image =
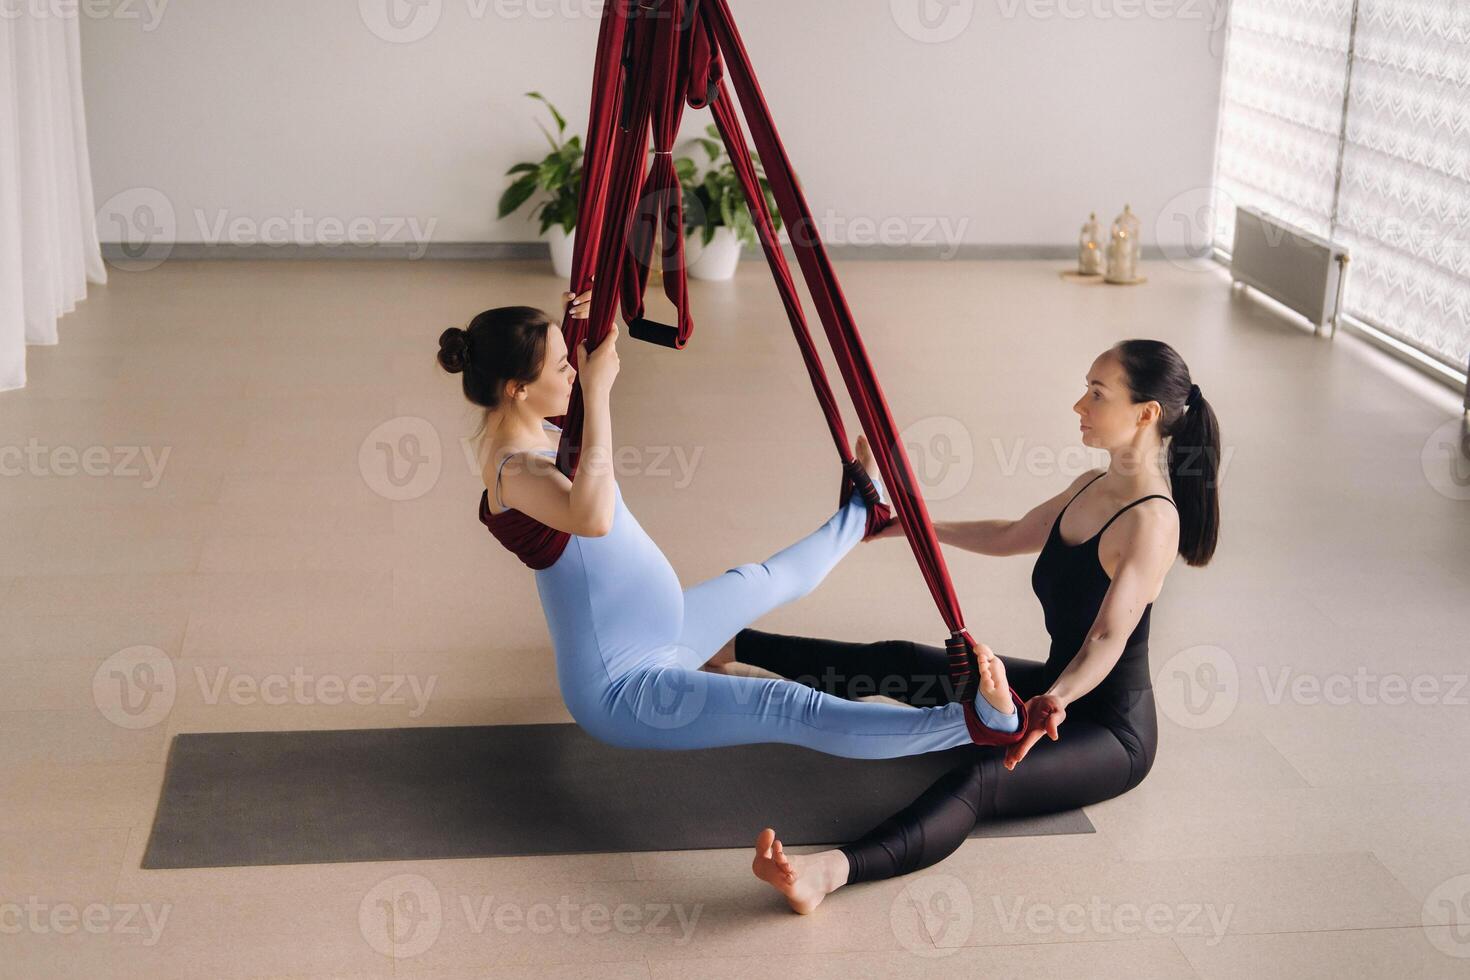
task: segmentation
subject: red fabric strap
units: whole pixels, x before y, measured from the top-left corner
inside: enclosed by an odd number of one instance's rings
[[[684,347],[693,332],[684,267],[682,201],[671,153],[685,106],[709,106],[745,192],[754,224],[844,471],[839,504],[857,487],[871,503],[876,497],[871,481],[853,459],[841,412],[811,334],[729,90],[735,92],[840,373],[870,444],[899,520],[940,613],[960,651],[953,659],[952,679],[967,690],[973,679],[974,643],[968,632],[925,504],[891,412],[754,73],[726,0],[611,0],[604,8],[598,42],[571,278],[572,291],[582,293],[597,283],[588,319],[564,317],[563,329],[569,351],[586,341],[590,352],[606,338],[619,307],[630,324],[642,317],[654,226],[661,228],[664,291],[679,313],[668,346]],[[482,518],[501,541],[532,567],[548,567],[565,547],[567,537],[513,512],[490,516],[486,505]],[[582,390],[577,384],[566,416],[555,420],[563,429],[557,464],[569,478],[576,476],[583,429]],[[875,533],[893,518],[887,506],[870,507],[867,534]],[[648,165],[650,133],[656,152]]]

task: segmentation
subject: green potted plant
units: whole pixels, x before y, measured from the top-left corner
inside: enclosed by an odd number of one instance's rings
[[[759,237],[749,211],[739,179],[720,139],[718,128],[712,124],[707,127],[707,136],[692,140],[709,158],[706,170],[701,177],[692,158],[680,157],[674,162],[682,186],[688,274],[695,279],[722,280],[733,277],[743,247],[758,245]],[[777,232],[781,227],[781,219],[758,155],[752,152],[759,182]]]
[[[570,276],[584,152],[580,135],[565,138],[566,121],[553,104],[538,92],[528,92],[526,96],[546,104],[556,126],[556,136],[538,123],[552,150],[540,162],[520,162],[508,170],[506,176],[516,178],[504,191],[499,201],[498,216],[503,219],[519,209],[539,191],[546,196],[530,212],[531,219],[540,218],[540,234],[548,238],[555,274],[563,279]]]

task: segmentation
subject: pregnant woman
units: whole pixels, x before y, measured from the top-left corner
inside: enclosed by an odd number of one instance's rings
[[[808,913],[840,886],[902,875],[931,866],[957,849],[978,821],[1039,814],[1090,805],[1128,792],[1143,780],[1154,760],[1158,731],[1146,649],[1152,608],[1177,554],[1190,566],[1206,566],[1215,551],[1219,525],[1218,474],[1220,443],[1217,418],[1176,351],[1159,341],[1126,340],[1102,355],[1090,367],[1086,392],[1076,404],[1083,444],[1109,452],[1108,469],[1086,474],[1018,520],[936,523],[940,541],[971,552],[999,556],[1039,553],[1030,576],[1052,643],[1045,663],[1001,657],[1014,690],[1028,700],[1032,731],[1005,752],[976,749],[973,758],[943,776],[908,807],[841,849],[788,857],[769,827],[757,839],[753,871],[783,894],[796,912]],[[837,696],[885,694],[912,705],[943,704],[946,651],[900,640],[863,644],[745,631],[716,659],[750,674],[796,678]]]
[[[980,684],[973,700],[922,708],[845,700],[781,678],[760,678],[702,669],[736,632],[773,608],[808,594],[863,537],[868,504],[857,490],[822,527],[763,562],[741,565],[685,591],[662,553],[625,505],[612,472],[610,392],[619,367],[615,331],[591,354],[582,346],[574,369],[559,326],[533,307],[492,308],[474,318],[467,329],[451,328],[440,337],[439,364],[463,376],[464,395],[484,410],[484,485],[478,516],[494,535],[534,570],[537,587],[553,643],[560,689],[571,715],[590,735],[613,745],[632,748],[687,749],[783,741],[852,758],[884,758],[930,752],[967,744],[1012,745],[1025,736],[1025,704],[1009,690],[1002,663],[981,646]],[[556,466],[558,430],[544,419],[565,414],[579,374],[585,413],[581,460],[571,480]],[[587,317],[591,293],[570,300],[572,316]],[[870,452],[860,439],[857,457],[877,483]],[[565,545],[548,555],[548,534]]]

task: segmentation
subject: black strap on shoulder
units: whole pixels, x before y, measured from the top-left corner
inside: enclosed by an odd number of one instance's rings
[[[1125,512],[1135,506],[1148,500],[1157,498],[1167,500],[1172,504],[1174,503],[1171,498],[1161,494],[1152,494],[1133,501],[1122,508],[1109,519],[1097,533],[1098,538],[1102,535],[1115,520]]]
[[[1095,482],[1105,476],[1107,473],[1099,474],[1078,490],[1062,509],[1063,513],[1077,497]]]

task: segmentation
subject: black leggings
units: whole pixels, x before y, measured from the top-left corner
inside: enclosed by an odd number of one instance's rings
[[[1121,795],[1141,782],[1153,763],[1157,742],[1157,721],[1151,688],[1110,693],[1100,689],[1070,705],[1057,742],[1043,736],[1012,772],[1003,767],[1003,748],[975,747],[972,760],[950,770],[907,807],[878,825],[857,841],[840,847],[850,863],[849,883],[889,878],[929,867],[959,848],[978,821],[1050,813],[1089,805]],[[879,693],[916,706],[936,706],[947,701],[947,656],[944,648],[899,640],[857,643],[773,634],[747,629],[735,637],[735,658],[840,697],[855,698]],[[1011,685],[1023,699],[1042,693],[1047,686],[1042,663],[1001,656]]]

